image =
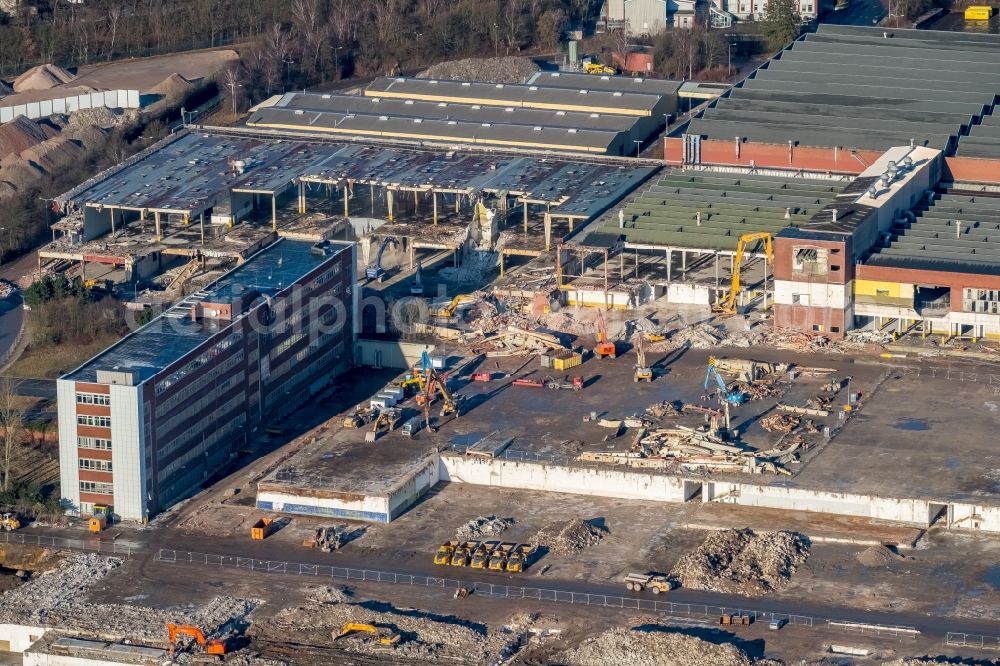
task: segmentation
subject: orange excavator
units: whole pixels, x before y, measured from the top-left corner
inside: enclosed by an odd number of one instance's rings
[[[605,357],[615,358],[617,350],[614,342],[609,341],[603,311],[598,310],[596,345],[594,349],[594,355],[601,360]]]
[[[205,649],[205,652],[210,655],[215,655],[221,658],[226,654],[226,642],[222,639],[211,639],[207,640],[204,634],[199,628],[189,625],[176,625],[168,622],[167,627],[171,653],[173,651],[179,635],[186,635],[192,637],[197,644]]]

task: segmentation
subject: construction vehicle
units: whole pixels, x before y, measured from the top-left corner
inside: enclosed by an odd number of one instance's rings
[[[511,542],[507,542],[501,544],[494,549],[489,560],[488,568],[493,571],[504,571],[506,567],[507,561],[509,556],[516,547],[516,543]]]
[[[452,556],[460,543],[456,540],[446,542],[440,546],[434,557],[433,564],[446,565],[450,564]]]
[[[251,538],[254,540],[263,540],[273,532],[276,527],[274,519],[265,517],[258,520],[251,528]]]
[[[3,513],[0,519],[0,527],[4,531],[13,531],[18,529],[22,526],[20,521],[14,514],[7,512],[9,513]]]
[[[508,556],[505,566],[506,571],[512,573],[518,573],[523,572],[528,562],[529,557],[535,552],[536,547],[529,544],[521,544],[512,550]]]
[[[394,430],[402,415],[402,410],[394,407],[381,410],[373,421],[372,426],[365,434],[365,443],[374,443],[377,439],[382,428],[386,427],[388,432]]]
[[[399,383],[399,387],[403,389],[406,393],[408,395],[412,393],[419,393],[423,391],[426,380],[425,376],[422,374],[408,374]]]
[[[464,541],[459,544],[452,555],[450,563],[451,566],[468,566],[473,551],[479,546],[480,542],[476,541]]]
[[[615,75],[617,72],[615,68],[600,63],[595,61],[592,56],[585,56],[582,61],[583,71],[588,74],[605,75]]]
[[[747,402],[748,396],[738,389],[730,389],[726,384],[716,367],[716,359],[710,356],[704,383],[704,389],[707,391],[712,380],[716,384],[720,401],[728,405],[738,406]]]
[[[600,359],[607,357],[614,359],[616,356],[616,344],[608,339],[605,320],[602,311],[598,310],[596,345],[594,349],[594,355]]]
[[[772,234],[764,232],[742,234],[739,239],[736,252],[734,256],[730,289],[725,299],[720,303],[716,305],[715,311],[722,314],[737,314],[736,302],[740,289],[740,273],[742,264],[747,247],[752,243],[759,242],[763,243],[766,265],[774,265],[773,239]]]
[[[303,546],[310,548],[317,548],[324,552],[328,552],[337,551],[345,542],[346,528],[336,526],[334,527],[324,527],[316,528],[310,538],[303,540]]]
[[[498,541],[487,541],[482,543],[473,551],[470,566],[475,569],[487,569],[490,557],[493,551],[501,543]]]
[[[377,627],[373,625],[361,623],[348,623],[343,626],[340,632],[333,636],[333,640],[337,640],[346,636],[359,632],[369,634],[382,645],[392,645],[399,642],[401,636],[391,629],[384,627]]]
[[[646,332],[642,334],[642,338],[647,342],[655,343],[656,342],[661,342],[666,340],[666,336],[661,333],[656,333]]]
[[[377,416],[377,412],[369,406],[359,406],[355,411],[344,418],[343,425],[347,428],[360,428],[371,422]]]
[[[567,390],[580,391],[584,386],[584,380],[582,376],[576,376],[569,380],[569,378],[565,378],[561,381],[548,376],[545,381],[545,386],[552,390]]]
[[[417,262],[415,271],[414,280],[410,287],[410,294],[414,296],[422,296],[424,293],[424,289],[421,277],[421,266],[420,262]]]
[[[474,303],[476,299],[471,295],[460,294],[453,297],[450,302],[443,306],[435,307],[432,304],[430,315],[435,318],[449,319],[454,316],[457,310],[461,305]]]
[[[197,645],[203,647],[207,654],[217,656],[221,658],[226,654],[226,642],[222,639],[213,639],[207,640],[203,632],[198,628],[191,625],[176,625],[173,623],[167,623],[167,629],[171,652],[172,652],[177,642],[178,636],[185,635],[192,637]]]
[[[668,592],[673,588],[673,584],[671,580],[665,576],[657,574],[648,573],[644,574],[638,573],[630,573],[625,576],[626,589],[635,592],[641,592],[648,588],[654,594],[659,594]]]
[[[753,621],[753,617],[749,615],[733,615],[725,614],[720,616],[720,625],[736,625],[749,626]]]
[[[368,279],[373,279],[382,282],[387,274],[386,270],[382,267],[381,262],[384,252],[389,245],[398,243],[395,239],[387,236],[383,240],[373,261],[366,267],[365,274]]]
[[[427,378],[426,386],[423,400],[416,401],[423,406],[425,419],[429,429],[434,430],[430,423],[429,407],[434,400],[435,394],[439,394],[442,400],[441,416],[443,417],[453,413],[457,419],[460,415],[459,406],[447,387],[445,378],[441,376],[433,366],[429,355],[426,351],[421,354],[422,370]]]
[[[653,373],[652,368],[648,366],[646,359],[645,351],[643,345],[643,339],[641,335],[637,342],[636,348],[637,358],[637,362],[634,368],[634,374],[633,379],[635,383],[642,381],[649,383],[653,378]]]
[[[470,380],[474,382],[490,382],[492,379],[492,373],[488,372],[478,372],[470,374]]]
[[[403,425],[401,429],[401,434],[407,438],[411,438],[423,427],[423,417],[419,416],[414,416],[407,420]]]

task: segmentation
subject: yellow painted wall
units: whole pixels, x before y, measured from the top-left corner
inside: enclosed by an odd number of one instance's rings
[[[914,285],[902,283],[858,279],[854,281],[854,296],[863,296],[876,297],[880,296],[879,291],[888,291],[887,295],[883,294],[882,297],[887,298],[912,300],[914,297]]]

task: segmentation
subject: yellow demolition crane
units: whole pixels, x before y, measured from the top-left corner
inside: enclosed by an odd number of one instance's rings
[[[740,273],[744,255],[748,245],[758,241],[763,242],[766,262],[774,267],[773,238],[771,234],[766,232],[742,234],[739,239],[733,265],[731,287],[725,299],[716,307],[716,311],[725,314],[735,314],[737,297],[740,289]]]

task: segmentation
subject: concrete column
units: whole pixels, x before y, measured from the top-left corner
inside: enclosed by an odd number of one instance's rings
[[[160,241],[162,237],[161,234],[160,215],[159,211],[154,211],[154,218],[156,238],[157,241]]]
[[[272,230],[276,230],[277,226],[276,199],[277,195],[276,194],[272,194]]]
[[[370,190],[371,210],[371,214],[374,218],[374,208],[375,204],[374,189],[374,184],[370,182]]]
[[[551,214],[548,212],[546,212],[544,218],[545,251],[550,251],[551,240],[552,224]]]
[[[453,251],[453,263],[454,267],[458,268],[458,250],[456,249],[454,250]]]
[[[672,251],[669,249],[666,250],[667,274],[667,279],[668,283],[672,281]]]
[[[432,191],[433,216],[433,225],[437,225],[438,221],[438,212],[437,193]]]
[[[110,218],[111,230],[111,234],[114,235],[115,233],[114,210],[113,208],[109,207]]]
[[[345,217],[349,217],[349,202],[348,187],[346,183],[343,187],[343,193],[344,215]]]
[[[416,215],[418,212],[419,208],[418,191],[414,190],[413,194],[414,196],[414,214]]]
[[[299,214],[306,214],[305,191],[305,184],[300,181],[299,184],[299,195],[298,193],[299,201]]]
[[[501,251],[499,258],[500,277],[504,277],[505,264],[504,260],[505,254]]]
[[[200,215],[200,225],[201,245],[205,245],[205,228],[204,224],[205,218],[205,214],[203,210]]]
[[[413,269],[415,265],[415,249],[414,244],[412,238],[409,241],[409,258],[410,268]]]
[[[619,254],[620,260],[620,279],[624,280],[624,250]]]
[[[392,190],[387,189],[386,191],[387,199],[388,215],[388,219],[391,223],[394,219],[393,210],[393,194]]]
[[[566,219],[568,219],[569,231],[571,233],[573,232],[574,228],[574,218],[570,217]]]
[[[718,290],[720,282],[719,267],[719,255],[717,252],[715,255],[715,281],[716,293]]]
[[[87,278],[86,269],[86,261],[81,259],[82,278],[85,282]]]
[[[528,231],[528,203],[524,201],[523,206],[523,230],[526,235]]]
[[[460,208],[461,196],[456,194],[455,208],[455,212],[458,213],[460,212]]]
[[[686,252],[685,250],[681,250],[682,258],[682,274],[684,279],[686,279]]]
[[[638,279],[639,275],[639,265],[638,250],[636,250],[635,253],[635,278]]]

